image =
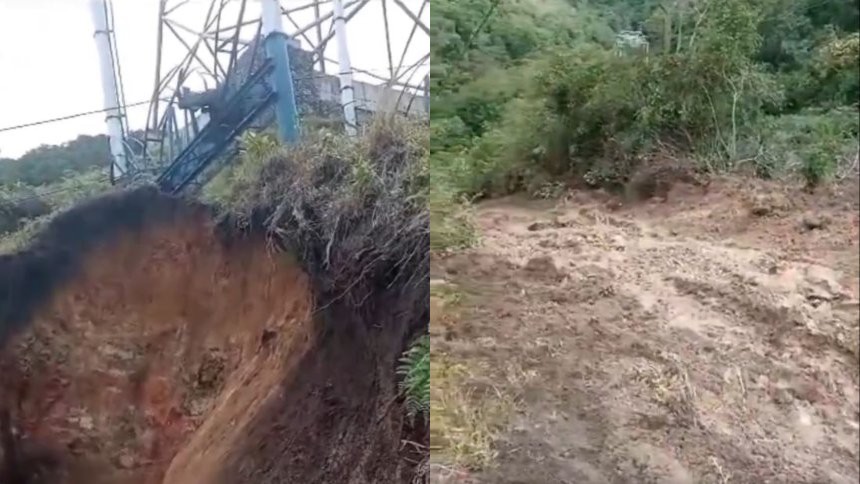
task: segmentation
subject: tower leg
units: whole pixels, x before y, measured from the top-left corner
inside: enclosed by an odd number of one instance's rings
[[[262,0],[262,16],[263,28],[266,33],[264,43],[268,57],[273,60],[274,68],[272,83],[274,90],[277,94],[277,100],[275,105],[276,117],[279,129],[279,133],[281,140],[292,144],[299,139],[298,118],[288,47],[289,38],[283,28],[280,5],[279,0]]]
[[[105,2],[104,0],[90,0],[90,6],[95,28],[94,36],[99,56],[103,95],[103,102],[106,113],[106,122],[114,171],[111,172],[118,178],[124,177],[128,170],[128,162],[123,137],[123,132],[117,84],[114,68],[114,63]]]
[[[345,17],[342,0],[333,0],[333,7],[335,36],[337,40],[338,52],[339,73],[341,96],[341,101],[343,108],[346,132],[350,135],[355,135],[357,131],[357,121],[355,107],[353,80],[351,62],[348,48]]]

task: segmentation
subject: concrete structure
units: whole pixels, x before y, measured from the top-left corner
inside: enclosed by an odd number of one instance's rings
[[[357,119],[359,127],[370,116],[376,112],[396,111],[411,116],[425,117],[428,115],[429,99],[425,94],[414,94],[397,89],[393,89],[383,85],[377,85],[353,80],[354,105],[357,112]],[[337,76],[319,74],[316,78],[316,89],[319,100],[325,103],[340,103],[340,80]]]

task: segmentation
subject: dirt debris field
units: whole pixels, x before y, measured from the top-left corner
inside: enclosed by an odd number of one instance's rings
[[[765,182],[718,180],[707,193],[675,186],[667,203],[647,202],[624,208],[595,193],[576,193],[565,203],[511,199],[493,201],[477,208],[482,241],[478,248],[437,257],[434,263],[431,329],[434,360],[452,361],[468,369],[463,385],[474,399],[511,401],[510,410],[493,424],[492,462],[475,471],[443,455],[433,462],[436,482],[527,483],[856,483],[860,477],[860,389],[858,377],[858,276],[858,191],[856,182],[813,195]],[[457,311],[448,311],[442,294],[458,294]]]

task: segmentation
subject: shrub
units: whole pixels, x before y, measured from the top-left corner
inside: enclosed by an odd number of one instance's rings
[[[860,88],[860,34],[845,20],[858,12],[837,2],[818,9],[805,2],[782,0],[723,0],[656,7],[591,3],[569,18],[554,2],[549,9],[556,25],[580,25],[582,33],[569,35],[566,41],[542,34],[525,43],[528,56],[474,51],[453,53],[433,48],[436,55],[470,70],[461,72],[445,68],[436,84],[445,94],[434,98],[432,168],[448,172],[447,186],[456,201],[458,196],[483,197],[523,190],[532,193],[554,193],[560,182],[580,181],[592,186],[616,187],[625,183],[638,163],[666,150],[712,170],[729,171],[754,161],[757,174],[768,177],[799,173],[813,186],[844,170],[838,161],[856,153],[856,113]],[[644,28],[651,42],[649,49],[614,49],[599,32],[609,22],[617,29]],[[537,18],[516,9],[529,4],[536,13],[543,7],[532,2],[515,3],[519,6],[500,10],[498,28],[513,34],[512,25]],[[466,5],[446,2],[437,36],[464,32],[447,21],[465,18]],[[851,106],[854,120],[835,121],[842,114],[811,113],[810,106],[828,110]],[[479,40],[494,45],[491,33]],[[444,39],[462,41],[461,35],[447,35]],[[537,33],[545,29],[541,24],[530,27]],[[796,115],[780,121],[778,115]]]
[[[4,192],[0,192],[0,235],[6,234],[18,230],[27,220],[45,215],[51,211],[51,207],[40,197],[36,194],[35,190],[26,188],[18,188],[13,191],[9,190]]]
[[[477,240],[477,233],[471,216],[469,200],[460,199],[456,193],[444,185],[435,186],[431,189],[429,202],[431,227],[430,238],[430,248],[434,251],[469,247],[475,244]]]
[[[238,203],[247,189],[256,181],[265,162],[280,152],[281,145],[274,134],[269,132],[256,133],[248,130],[240,140],[240,149],[238,159],[224,168],[203,187],[202,198],[206,201],[223,207]]]
[[[851,108],[837,108],[829,110],[806,110],[796,114],[769,117],[759,124],[760,154],[756,159],[758,174],[767,178],[789,175],[795,173],[800,174],[811,188],[835,175],[844,161],[851,159],[857,152],[860,133],[860,121],[855,110]]]
[[[430,407],[430,340],[428,335],[423,335],[414,342],[403,354],[397,372],[401,377],[400,387],[405,399],[405,404],[407,416],[412,419],[419,415],[427,419]]]
[[[17,249],[27,242],[38,230],[42,225],[57,213],[70,207],[79,201],[107,191],[111,187],[107,178],[100,168],[80,173],[67,173],[67,176],[49,185],[33,187],[19,183],[0,188],[0,236],[4,236],[0,243],[0,252]]]
[[[378,288],[396,288],[403,296],[418,297],[429,281],[429,210],[428,130],[425,123],[380,116],[362,136],[352,138],[324,133],[308,134],[302,143],[279,150],[256,170],[257,175],[245,183],[234,186],[227,198],[233,202],[226,206],[236,224],[258,226],[267,232],[274,243],[292,253],[301,261],[307,273],[316,280],[317,296],[323,301],[336,300],[347,307],[359,309]]]

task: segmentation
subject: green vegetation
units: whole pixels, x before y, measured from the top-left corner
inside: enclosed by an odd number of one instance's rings
[[[208,183],[203,187],[202,198],[209,203],[224,207],[234,206],[242,203],[242,197],[248,195],[248,189],[259,177],[265,162],[283,152],[283,147],[273,133],[267,132],[255,132],[249,131],[244,134],[240,140],[240,147],[239,158],[229,165],[225,167]]]
[[[52,146],[44,145],[29,151],[17,159],[0,158],[0,186],[8,186],[18,184],[23,184],[29,186],[42,186],[54,184],[74,175],[109,166],[110,160],[109,144],[106,136],[92,136],[82,135],[74,140],[60,145]]]
[[[752,167],[760,177],[803,177],[811,188],[846,171],[857,156],[860,83],[860,7],[852,0],[695,0],[688,2],[648,0],[507,0],[436,0],[431,26],[432,138],[431,157],[434,248],[465,245],[474,240],[467,223],[450,221],[470,198],[497,195],[518,191],[541,192],[559,180],[578,180],[593,186],[614,187],[624,183],[641,161],[660,156],[690,160],[703,170],[726,171]]]
[[[405,351],[398,368],[398,373],[402,379],[400,384],[401,390],[405,398],[405,404],[407,416],[413,419],[419,415],[428,419],[430,408],[430,340],[428,335],[423,335],[414,342],[412,346]]]
[[[79,201],[107,191],[111,188],[108,171],[110,156],[108,138],[103,135],[92,136],[82,135],[75,139],[59,145],[43,145],[29,151],[17,159],[0,157],[0,252],[14,250],[27,242],[34,233],[57,212],[71,206]],[[132,139],[142,139],[142,132],[132,132]],[[140,143],[132,143],[132,150],[139,148]]]
[[[106,171],[110,158],[108,143],[106,136],[89,136],[83,135],[70,142],[55,146],[41,146],[26,153],[18,159],[0,158],[0,253],[17,249],[27,242],[55,213],[74,204],[78,201],[108,190],[110,185]]]
[[[35,233],[57,213],[80,201],[109,190],[111,186],[103,171],[98,169],[75,174],[71,173],[51,184],[31,186],[20,183],[8,185],[0,185],[0,253],[16,250],[26,244]]]

